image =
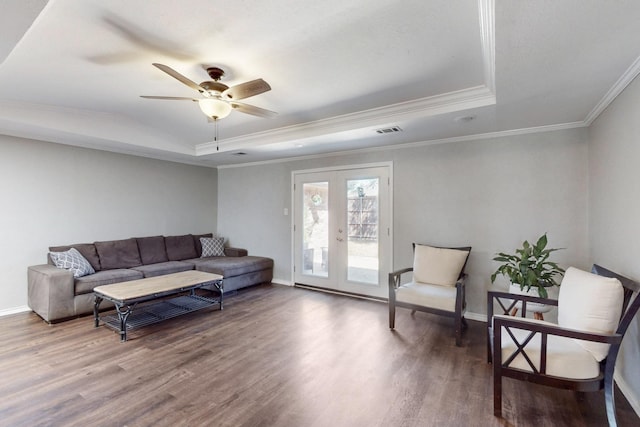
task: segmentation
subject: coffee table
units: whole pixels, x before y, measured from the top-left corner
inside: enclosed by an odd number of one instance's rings
[[[101,318],[105,325],[119,331],[121,342],[125,342],[127,338],[127,330],[151,324],[218,304],[221,311],[223,307],[223,276],[199,271],[192,270],[160,276],[106,285],[97,286],[94,290],[94,313],[95,327],[99,327]],[[116,307],[116,315],[99,316],[99,306],[103,300],[111,301]],[[212,295],[196,294],[196,290],[208,287]],[[154,300],[160,300],[147,304],[140,304]]]

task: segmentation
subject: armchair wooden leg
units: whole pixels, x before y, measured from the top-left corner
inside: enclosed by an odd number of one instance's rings
[[[486,344],[487,350],[487,362],[491,364],[492,362],[492,353],[493,349],[492,340],[492,328],[487,328],[487,346]]]
[[[615,405],[614,386],[614,382],[613,375],[605,375],[604,381],[604,385],[605,403],[608,421],[610,427],[614,427],[617,426],[616,412]]]
[[[502,380],[500,372],[500,363],[493,362],[493,394],[494,412],[494,416],[501,417],[502,415]]]
[[[389,303],[389,328],[392,330],[394,330],[395,326],[395,306],[393,303]]]
[[[461,338],[463,327],[463,318],[456,318],[455,321],[455,338],[456,346],[461,347]]]

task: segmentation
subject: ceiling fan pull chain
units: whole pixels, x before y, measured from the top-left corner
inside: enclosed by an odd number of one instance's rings
[[[216,151],[219,151],[218,136],[218,119],[215,117],[213,117],[214,121],[215,131],[214,136],[214,140],[216,143]]]

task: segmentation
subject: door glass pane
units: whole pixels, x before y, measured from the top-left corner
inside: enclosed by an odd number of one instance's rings
[[[303,245],[302,264],[303,274],[325,277],[328,277],[328,244],[329,240],[328,213],[328,182],[303,183]]]
[[[348,262],[347,276],[348,280],[357,282],[378,285],[379,258],[378,238],[379,228],[378,218],[379,178],[347,180],[347,198]]]

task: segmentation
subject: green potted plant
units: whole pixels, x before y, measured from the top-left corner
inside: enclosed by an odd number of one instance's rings
[[[547,244],[547,237],[545,232],[537,241],[535,245],[531,245],[528,241],[524,241],[521,248],[515,250],[515,254],[498,253],[492,260],[502,263],[491,276],[491,282],[493,283],[499,274],[504,276],[510,280],[512,287],[519,288],[520,293],[536,294],[544,298],[548,298],[547,288],[553,286],[560,286],[555,277],[564,273],[564,269],[560,268],[557,263],[549,261],[550,254],[561,249],[555,248],[546,248]]]

